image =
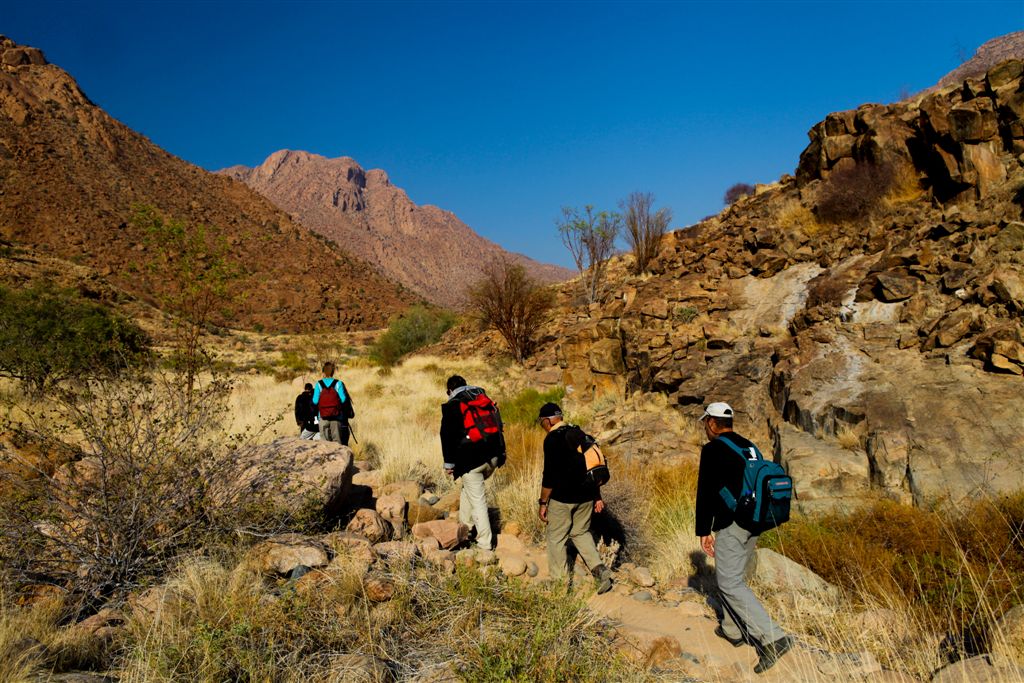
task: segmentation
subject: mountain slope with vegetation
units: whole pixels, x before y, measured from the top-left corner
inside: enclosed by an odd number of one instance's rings
[[[379,327],[419,297],[381,276],[375,268],[301,227],[280,210],[241,183],[205,171],[171,155],[117,121],[89,100],[69,74],[46,61],[41,51],[0,36],[0,239],[41,249],[47,253],[91,267],[119,288],[156,303],[167,293],[164,275],[150,268],[157,245],[147,244],[145,231],[131,219],[138,205],[152,206],[167,219],[193,226],[209,226],[224,246],[225,257],[238,271],[237,289],[246,295],[236,299],[228,310],[218,311],[218,323],[288,330],[334,327],[351,329]]]

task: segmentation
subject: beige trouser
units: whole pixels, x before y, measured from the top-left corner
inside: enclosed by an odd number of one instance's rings
[[[492,532],[490,523],[484,481],[494,473],[494,468],[489,462],[461,475],[462,485],[459,510],[459,522],[471,527],[475,526],[477,532],[476,541],[477,546],[490,551],[492,543]]]
[[[591,571],[600,564],[601,560],[590,532],[590,527],[594,501],[589,501],[578,504],[569,504],[550,499],[547,514],[547,549],[550,577],[555,578],[564,578],[568,572],[567,543],[570,539],[577,551]]]

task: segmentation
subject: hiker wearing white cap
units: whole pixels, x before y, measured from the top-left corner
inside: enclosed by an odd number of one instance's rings
[[[758,453],[755,445],[733,431],[734,410],[726,403],[717,402],[709,404],[701,418],[709,442],[701,450],[696,499],[696,533],[706,554],[715,559],[715,572],[723,606],[723,619],[714,633],[737,647],[749,642],[757,648],[760,658],[753,671],[760,674],[770,668],[793,645],[793,641],[769,615],[745,582],[745,569],[756,548],[759,535],[744,528],[736,521],[736,513],[727,501],[740,501],[743,497],[744,474],[746,459],[740,452]]]

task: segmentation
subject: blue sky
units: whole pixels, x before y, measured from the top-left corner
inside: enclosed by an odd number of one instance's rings
[[[38,2],[7,3],[0,18],[0,33],[43,49],[51,61],[67,69],[96,103],[170,152],[210,170],[240,163],[253,166],[280,148],[302,149],[330,156],[350,155],[366,168],[381,168],[416,201],[452,210],[477,231],[507,247],[550,262],[570,263],[553,225],[562,205],[612,207],[632,190],[650,191],[674,211],[676,228],[721,210],[723,193],[733,182],[769,182],[794,169],[809,128],[828,113],[868,102],[889,102],[931,85],[990,38],[1024,28],[1024,2],[806,2],[318,3]]]

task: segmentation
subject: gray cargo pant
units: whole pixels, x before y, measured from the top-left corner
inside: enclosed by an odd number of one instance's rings
[[[460,497],[459,514],[460,523],[477,528],[476,543],[478,548],[490,550],[492,545],[493,537],[486,497],[485,482],[493,473],[495,468],[490,462],[484,464],[462,475],[462,489]]]
[[[715,567],[717,583],[723,602],[723,612],[722,629],[729,638],[738,639],[744,637],[741,627],[762,646],[774,642],[786,635],[783,629],[771,619],[758,599],[747,585],[745,579],[746,568],[755,551],[759,537],[734,524],[717,532],[715,542]]]
[[[570,539],[577,551],[591,571],[602,563],[590,531],[594,500],[578,504],[563,503],[556,500],[549,500],[547,515],[547,551],[550,577],[557,579],[565,577],[569,569],[566,544]]]

